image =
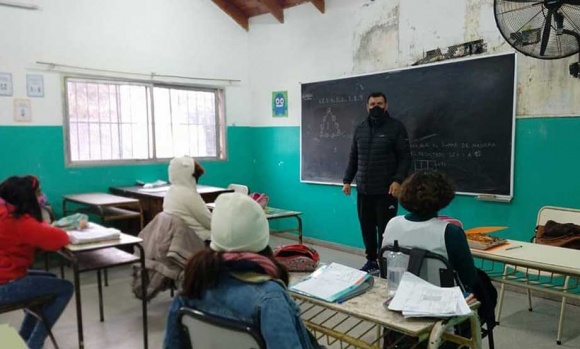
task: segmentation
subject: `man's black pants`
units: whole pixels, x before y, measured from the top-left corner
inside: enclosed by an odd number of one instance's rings
[[[398,202],[396,198],[389,194],[371,195],[357,194],[357,208],[367,260],[373,261],[377,260],[378,251],[381,247],[382,243],[382,237],[389,220],[397,215]]]

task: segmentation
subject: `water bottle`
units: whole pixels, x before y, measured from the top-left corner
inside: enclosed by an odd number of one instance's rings
[[[409,256],[401,252],[399,248],[398,240],[394,241],[393,249],[387,253],[386,259],[387,259],[387,282],[388,298],[393,297],[399,285],[401,279],[404,273],[407,269],[409,260]]]

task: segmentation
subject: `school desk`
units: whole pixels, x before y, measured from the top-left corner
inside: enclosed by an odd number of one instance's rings
[[[566,297],[580,299],[580,289],[579,285],[580,273],[580,250],[570,249],[520,241],[508,240],[507,244],[486,250],[471,249],[472,256],[480,259],[480,268],[488,273],[491,279],[498,282],[515,286],[529,290],[556,295],[563,298],[558,326],[557,343],[561,344],[562,325],[565,312]],[[498,306],[498,314],[501,314],[502,302]]]
[[[291,292],[292,296],[301,308],[301,317],[308,328],[313,331],[318,340],[326,338],[323,344],[331,345],[336,342],[340,342],[341,347],[349,345],[356,348],[369,349],[381,349],[382,330],[394,331],[405,336],[417,338],[419,343],[429,340],[428,349],[438,348],[443,340],[461,344],[470,348],[482,348],[480,323],[476,311],[466,316],[458,316],[447,319],[421,318],[405,319],[401,313],[388,310],[383,305],[387,296],[386,279],[375,278],[374,287],[365,293],[341,303],[329,303],[297,293]],[[447,332],[447,330],[464,321],[471,321],[471,338],[466,338]],[[303,274],[293,273],[292,277],[293,281]]]
[[[110,187],[109,191],[116,195],[138,199],[141,205],[143,212],[145,225],[149,223],[158,213],[163,211],[163,200],[170,186],[157,187],[155,188],[144,188],[140,186],[126,186],[124,187]],[[224,188],[204,185],[198,185],[197,189],[205,203],[212,203],[220,194],[228,192],[233,192],[233,190]]]
[[[104,241],[86,244],[74,245],[70,244],[65,247],[58,253],[70,262],[73,268],[78,335],[80,349],[84,349],[83,323],[81,298],[80,277],[80,273],[91,271],[97,271],[97,279],[98,287],[100,320],[104,321],[103,308],[103,302],[101,276],[101,270],[112,267],[136,263],[140,263],[142,270],[145,270],[145,256],[144,251],[141,245],[142,239],[128,234],[121,233],[120,239]],[[145,298],[142,301],[143,333],[144,349],[148,348],[147,302]],[[116,247],[122,247],[134,246],[138,248],[139,252],[139,257],[116,248]],[[146,273],[141,273],[142,294],[146,294]]]

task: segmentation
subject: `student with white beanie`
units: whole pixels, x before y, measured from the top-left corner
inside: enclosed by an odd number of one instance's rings
[[[210,239],[211,217],[211,213],[197,190],[197,181],[204,172],[203,168],[190,156],[183,156],[172,159],[169,164],[168,170],[168,174],[171,185],[163,201],[163,211],[174,216],[181,218],[185,224],[195,232],[202,240],[206,241]]]
[[[238,193],[227,193],[219,196],[216,201],[212,219],[210,248],[197,253],[191,258],[186,267],[182,291],[179,296],[174,299],[169,312],[164,342],[164,349],[186,348],[187,336],[179,327],[177,313],[182,306],[245,322],[258,328],[268,348],[280,349],[321,348],[300,319],[300,310],[286,291],[289,279],[289,275],[286,269],[274,259],[269,243],[269,228],[265,213],[260,205],[249,197]]]

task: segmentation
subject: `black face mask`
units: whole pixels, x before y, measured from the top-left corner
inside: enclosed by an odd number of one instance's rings
[[[382,118],[385,114],[385,110],[379,106],[375,106],[369,110],[369,115],[371,118],[372,119],[378,119]]]

